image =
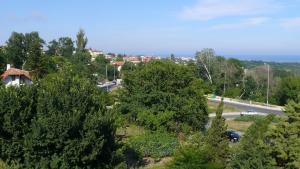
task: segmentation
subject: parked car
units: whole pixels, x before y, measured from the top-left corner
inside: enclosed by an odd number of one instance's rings
[[[245,112],[243,112],[240,114],[241,116],[248,115],[257,115],[258,113],[253,110],[249,110]]]
[[[239,141],[240,137],[240,135],[234,131],[229,130],[229,131],[226,132],[226,134],[228,138],[231,142],[235,142]]]

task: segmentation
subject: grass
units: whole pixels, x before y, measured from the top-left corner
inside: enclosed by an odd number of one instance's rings
[[[252,122],[239,121],[231,120],[226,120],[226,124],[228,125],[228,129],[232,129],[240,132],[244,132],[254,123]]]
[[[116,132],[117,135],[120,135],[126,137],[124,138],[128,138],[130,137],[144,135],[146,132],[146,130],[142,127],[135,125],[132,124],[127,127],[125,128],[118,128]]]
[[[246,116],[242,116],[235,118],[237,119],[233,119],[236,121],[245,122],[254,122],[258,120],[262,120],[267,117],[263,116],[255,115],[244,115]],[[280,121],[280,117],[277,117],[275,116],[272,122],[274,123],[278,123]]]
[[[141,169],[165,169],[167,164],[172,160],[172,157],[165,157],[167,158],[162,158],[159,162],[155,163],[150,163],[146,166],[143,168]]]
[[[208,109],[209,113],[215,113],[218,107],[218,103],[214,103],[208,102]],[[224,113],[229,112],[241,112],[241,110],[231,106],[225,105],[224,106],[223,111]]]

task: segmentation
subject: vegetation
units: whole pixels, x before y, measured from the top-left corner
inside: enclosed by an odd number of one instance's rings
[[[159,159],[164,157],[168,157],[173,155],[176,149],[179,144],[177,139],[174,135],[166,133],[160,132],[147,132],[146,134],[131,137],[128,141],[126,141],[129,147],[135,150],[140,153],[143,157],[153,157],[151,158]]]
[[[152,62],[140,68],[130,72],[124,77],[124,89],[119,100],[121,101],[120,108],[122,114],[128,118],[126,119],[153,130],[157,130],[161,129],[175,132],[179,132],[183,131],[188,132],[194,130],[204,130],[208,117],[207,105],[202,86],[204,85],[201,80],[194,77],[194,71],[185,66],[170,62],[156,61],[157,62]]]
[[[73,41],[70,37],[61,37],[46,44],[37,32],[25,33],[13,32],[6,45],[0,48],[0,73],[5,70],[6,63],[11,63],[14,67],[31,71],[34,76],[34,82],[32,86],[9,87],[0,84],[0,168],[43,168],[47,169],[64,168],[94,168],[121,169],[142,167],[147,159],[153,159],[157,161],[167,158],[165,166],[152,165],[155,167],[175,169],[209,168],[214,169],[235,168],[255,169],[264,168],[282,168],[293,169],[300,168],[300,120],[299,87],[300,81],[295,72],[286,67],[280,68],[280,64],[270,63],[270,70],[261,62],[245,62],[216,55],[212,49],[204,49],[196,54],[197,63],[178,61],[174,54],[170,60],[153,61],[149,63],[136,65],[129,62],[125,63],[120,73],[116,69],[104,55],[100,55],[91,61],[91,56],[86,48],[88,40],[84,31],[80,30],[77,35],[77,39]],[[244,116],[231,121],[226,121],[222,116],[223,111],[236,111],[230,107],[223,106],[223,102],[215,109],[216,105],[208,105],[204,94],[212,93],[228,97],[265,102],[268,80],[270,89],[270,102],[286,106],[285,116],[281,118],[272,117]],[[97,88],[95,84],[108,80],[112,80],[121,76],[124,81],[123,88],[110,93],[106,93]],[[242,137],[240,143],[234,145],[230,144],[226,135],[226,129],[238,127],[245,133]],[[210,128],[207,126],[209,110],[216,112],[216,117],[212,120]],[[122,62],[124,55],[118,55],[115,60]],[[47,44],[47,51],[42,51]]]

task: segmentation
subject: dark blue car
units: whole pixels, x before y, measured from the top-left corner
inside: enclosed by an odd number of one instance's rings
[[[231,142],[235,142],[239,141],[240,137],[241,136],[237,133],[233,131],[227,131],[226,134],[228,138]]]

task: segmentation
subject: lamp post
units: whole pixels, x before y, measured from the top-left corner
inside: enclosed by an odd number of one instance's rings
[[[267,106],[269,106],[269,92],[270,78],[270,65],[265,63],[265,64],[267,67],[268,75],[267,73],[268,78],[267,83]]]

